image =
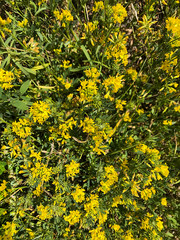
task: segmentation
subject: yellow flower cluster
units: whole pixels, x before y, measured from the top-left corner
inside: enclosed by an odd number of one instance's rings
[[[113,19],[114,23],[121,23],[123,22],[125,17],[127,17],[127,12],[125,8],[119,3],[116,4],[116,5],[112,7],[113,13]]]
[[[173,67],[177,65],[177,57],[173,56],[174,54],[174,52],[172,51],[169,53],[165,54],[165,61],[162,63],[161,68],[163,71],[166,71],[166,73],[169,73],[173,71]]]
[[[152,216],[153,218],[153,215],[149,213],[147,213],[145,218],[142,220],[141,225],[141,229],[147,230],[148,229],[152,229],[152,227],[150,225],[149,221]]]
[[[88,117],[86,117],[83,122],[81,119],[80,123],[80,127],[83,127],[83,132],[88,133],[95,133],[96,127],[96,126],[93,119],[91,119]]]
[[[171,126],[172,124],[172,120],[164,120],[163,123],[165,125]]]
[[[77,184],[76,188],[75,192],[74,192],[71,194],[76,202],[80,202],[84,201],[85,197],[85,192],[84,194],[85,190],[78,185]]]
[[[99,82],[98,78],[100,75],[99,71],[95,68],[94,67],[90,69],[84,71],[86,75],[89,79],[90,80],[85,80],[87,79],[80,81],[81,85],[78,89],[78,90],[80,93],[80,101],[82,102],[87,101],[91,102],[97,94],[98,92],[97,82]]]
[[[99,11],[104,9],[104,5],[103,1],[96,2],[95,0],[95,7],[93,7],[93,12],[99,12]]]
[[[89,31],[92,32],[98,28],[99,21],[98,23],[98,21],[92,21],[94,22],[89,22],[86,24],[84,24],[85,29],[88,33]]]
[[[97,194],[91,194],[90,198],[85,199],[88,201],[86,202],[88,203],[84,204],[84,209],[86,212],[85,216],[92,216],[96,221],[97,219],[97,214],[99,209],[99,205],[98,196]]]
[[[14,78],[14,76],[12,72],[10,72],[6,71],[1,68],[0,69],[0,86],[1,88],[6,90],[11,88],[14,86],[11,84]]]
[[[84,71],[84,72],[88,78],[95,79],[96,79],[96,82],[98,77],[99,79],[100,73],[97,69],[98,68],[93,67],[92,68]]]
[[[3,30],[10,33],[12,31],[5,26],[11,23],[11,19],[9,17],[5,20],[6,19],[2,19],[1,15],[0,18],[0,32],[3,38],[5,38],[5,35],[3,31],[1,30]]]
[[[148,154],[150,162],[154,164],[156,162],[159,160],[160,160],[161,156],[158,150],[154,148],[154,149],[149,148],[148,146],[144,144],[141,144],[137,146],[135,150],[135,152],[140,151],[146,154]]]
[[[112,208],[113,207],[117,207],[119,203],[120,204],[123,204],[123,201],[125,201],[121,199],[123,198],[122,195],[119,196],[117,196],[113,198]]]
[[[21,150],[19,142],[17,138],[16,138],[13,140],[8,141],[8,146],[11,148],[9,149],[11,157],[17,158],[17,157],[21,155]]]
[[[126,122],[131,122],[131,119],[129,115],[129,111],[126,111],[123,117],[123,120]]]
[[[110,225],[111,229],[112,229],[116,232],[118,232],[120,229],[120,225],[116,224],[112,225]]]
[[[107,57],[107,59],[114,59],[115,63],[118,63],[122,61],[122,63],[125,67],[128,63],[128,54],[126,46],[127,38],[124,38],[122,33],[119,33],[117,36],[117,40],[116,44],[113,40],[109,39],[109,41],[113,41],[112,42],[107,48],[105,53]]]
[[[33,179],[38,178],[42,181],[40,182],[48,182],[52,175],[52,167],[49,167],[45,164],[40,162],[36,162],[34,167],[33,167],[30,169],[32,174]]]
[[[71,65],[69,60],[63,60],[63,64],[60,65],[60,67],[62,67],[66,69],[72,67],[72,63]]]
[[[180,105],[175,107],[174,108],[174,109],[176,112],[180,112]]]
[[[49,130],[52,134],[51,133],[51,137],[49,137],[49,141],[52,140],[56,139],[57,141],[61,141],[62,144],[66,143],[66,140],[70,139],[71,137],[69,133],[69,130],[72,130],[74,124],[75,125],[76,125],[76,121],[71,117],[71,118],[65,121],[62,119],[60,119],[60,123],[58,128],[52,127],[51,126]]]
[[[126,105],[126,101],[124,100],[118,100],[117,98],[116,103],[116,109],[121,110],[119,111],[123,111],[123,105]]]
[[[0,191],[4,191],[6,188],[7,183],[4,179],[2,184],[1,182],[0,189]]]
[[[154,168],[156,169],[152,170],[152,172],[156,172],[159,173],[160,172],[163,176],[167,177],[169,174],[168,166],[164,165],[160,165],[156,167]]]
[[[166,198],[162,198],[161,200],[161,204],[164,206],[167,206],[167,202]]]
[[[99,216],[99,225],[101,225],[106,222],[108,215],[109,211],[107,209],[103,215],[100,211]]]
[[[44,207],[41,203],[37,208],[38,212],[40,212],[39,218],[42,220],[51,219],[53,216],[53,211],[52,210],[48,205]]]
[[[3,224],[2,227],[5,231],[2,239],[1,237],[0,239],[5,240],[12,240],[14,239],[13,235],[17,233],[16,226],[16,225],[13,221],[11,222],[6,222],[6,224]]]
[[[22,22],[18,21],[18,27],[19,25],[22,29],[23,28],[27,25],[28,21],[26,18],[25,18]]]
[[[65,9],[63,9],[62,8],[61,13],[57,10],[54,11],[54,14],[57,20],[62,21],[63,21],[62,26],[62,27],[66,27],[65,21],[66,23],[72,21],[73,21],[73,16],[72,16],[70,11]]]
[[[100,155],[101,153],[106,154],[104,150],[102,149],[107,147],[106,145],[102,145],[104,139],[105,140],[111,141],[110,136],[111,138],[112,129],[109,125],[108,123],[104,124],[104,129],[102,130],[101,131],[95,123],[94,123],[93,119],[91,119],[88,117],[86,117],[83,122],[81,119],[80,126],[81,127],[83,127],[83,132],[88,133],[90,135],[92,135],[92,139],[94,140],[95,146],[91,146],[92,149],[93,147],[93,151]]]
[[[107,238],[105,236],[105,232],[100,230],[102,230],[102,227],[100,226],[96,227],[98,228],[89,231],[90,234],[91,232],[91,240],[107,240]]]
[[[155,191],[154,187],[149,188],[151,189],[147,188],[145,188],[145,189],[141,191],[141,198],[145,200],[147,200],[152,197],[152,195],[156,193],[156,189]]]
[[[109,190],[110,192],[110,187],[116,182],[118,182],[118,173],[117,173],[112,165],[111,165],[107,167],[105,167],[105,173],[106,171],[104,178],[108,180],[104,181],[102,181],[100,182],[101,186],[98,190],[98,191],[102,191],[105,195]]]
[[[161,231],[163,228],[163,224],[162,217],[157,217],[156,220],[157,224],[156,224],[159,231]]]
[[[82,102],[86,101],[90,102],[93,101],[94,98],[97,94],[97,90],[98,90],[96,82],[90,79],[91,80],[85,80],[81,81],[81,85],[78,89],[78,90],[80,93],[80,101]]]
[[[9,24],[10,22],[11,24],[11,19],[9,17],[5,20],[6,19],[2,19],[1,15],[0,17],[0,27],[2,27]]]
[[[166,21],[166,27],[169,32],[172,32],[172,40],[174,41],[170,41],[173,43],[171,43],[172,47],[180,47],[180,20],[179,18],[169,17]]]
[[[137,77],[138,74],[136,70],[132,68],[129,68],[127,71],[127,72],[131,77],[133,81],[135,81]]]
[[[59,77],[57,78],[60,83],[67,89],[69,89],[71,87],[71,83],[66,80],[62,77]]]
[[[64,216],[64,220],[68,222],[69,222],[70,225],[75,225],[73,224],[78,223],[81,216],[80,212],[77,210],[75,211],[70,211],[70,214],[68,216]]]
[[[79,173],[80,169],[79,168],[80,164],[73,160],[72,160],[70,164],[67,164],[65,165],[66,169],[66,176],[69,177],[74,177],[75,175]]]
[[[105,96],[103,97],[108,98],[112,101],[113,100],[115,99],[112,96],[111,98],[111,94],[116,93],[117,93],[119,89],[123,88],[123,84],[122,81],[123,83],[122,77],[123,79],[124,75],[120,75],[119,77],[118,73],[115,77],[111,76],[103,81],[102,85],[105,86],[106,92]]]
[[[50,113],[51,113],[50,108],[48,104],[42,101],[38,101],[40,102],[33,103],[33,104],[30,108],[30,117],[32,114],[34,122],[37,122],[41,124],[45,122],[49,117]]]
[[[26,119],[19,119],[19,122],[16,122],[16,121],[12,123],[12,131],[16,133],[20,138],[25,138],[31,135],[31,127],[28,126],[31,125],[30,121]]]

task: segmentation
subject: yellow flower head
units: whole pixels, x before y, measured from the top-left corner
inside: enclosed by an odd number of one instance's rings
[[[71,160],[73,161],[69,164],[64,165],[66,166],[66,176],[69,177],[73,177],[77,174],[78,174],[80,170],[79,169],[80,164],[76,162],[73,160]]]
[[[33,104],[30,109],[30,115],[34,116],[33,117],[34,122],[37,122],[41,124],[47,120],[48,119],[51,112],[50,110],[50,106],[46,103],[42,101],[38,101],[40,102],[33,103]]]
[[[161,204],[164,206],[167,206],[167,202],[166,198],[162,198],[161,200]]]

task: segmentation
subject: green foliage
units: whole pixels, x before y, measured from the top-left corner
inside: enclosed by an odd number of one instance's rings
[[[135,1],[100,1],[24,0],[2,1],[0,24],[0,131],[1,135],[0,166],[0,214],[1,218],[0,239],[4,240],[19,239],[90,239],[94,240],[119,239],[131,240],[136,239],[149,240],[178,239],[179,231],[179,161],[179,90],[180,63],[179,59],[180,35],[180,17],[179,1],[157,0]]]

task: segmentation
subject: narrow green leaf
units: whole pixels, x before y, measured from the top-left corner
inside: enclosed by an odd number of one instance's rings
[[[92,65],[93,65],[92,62],[92,61],[89,54],[84,45],[81,45],[81,49],[82,49],[86,57],[90,63]]]
[[[40,70],[45,68],[50,65],[49,64],[48,62],[47,64],[35,66],[32,68],[30,69],[32,70],[36,70],[34,71],[39,70]]]
[[[22,84],[20,88],[20,92],[22,95],[26,92],[29,87],[30,83],[30,80],[28,80]]]
[[[48,9],[45,7],[41,8],[35,13],[35,17],[37,15],[42,11]]]

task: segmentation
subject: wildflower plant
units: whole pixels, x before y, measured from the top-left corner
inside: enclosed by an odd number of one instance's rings
[[[0,240],[23,239],[83,239],[100,240],[118,239],[122,240],[133,239],[147,240],[178,239],[179,234],[178,216],[179,162],[178,155],[179,149],[178,132],[180,107],[179,94],[180,63],[179,59],[180,35],[180,14],[179,1],[166,1],[148,0],[136,2],[130,1],[86,1],[20,0],[14,1],[4,0],[2,4],[0,23],[0,159]]]

